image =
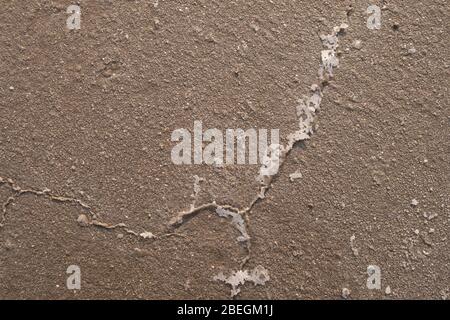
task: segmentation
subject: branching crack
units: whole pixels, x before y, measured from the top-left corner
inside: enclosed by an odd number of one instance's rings
[[[277,152],[279,161],[278,170],[272,175],[263,175],[264,169],[270,166],[270,162],[263,164],[258,179],[261,184],[257,194],[247,207],[239,208],[226,204],[219,204],[215,201],[200,205],[196,204],[198,196],[201,190],[200,182],[204,180],[195,175],[193,199],[189,210],[180,212],[169,221],[168,232],[160,235],[155,235],[149,231],[138,232],[130,228],[125,223],[109,224],[99,220],[99,215],[94,212],[91,207],[79,199],[54,193],[49,189],[45,188],[41,190],[35,189],[24,189],[17,185],[12,179],[0,177],[0,186],[7,185],[13,193],[2,205],[0,221],[0,230],[5,226],[9,206],[20,197],[27,194],[45,198],[58,203],[69,203],[83,209],[86,214],[80,214],[77,220],[78,224],[83,227],[95,227],[108,230],[121,229],[133,236],[143,239],[160,239],[173,236],[185,237],[173,231],[204,211],[213,211],[221,218],[230,219],[233,226],[239,231],[240,235],[237,239],[244,247],[246,251],[246,255],[243,259],[240,267],[242,271],[251,258],[250,213],[256,204],[264,199],[271,188],[286,160],[296,144],[309,140],[314,132],[314,124],[317,112],[320,108],[324,90],[333,77],[333,69],[339,65],[339,60],[337,55],[338,37],[344,34],[349,25],[342,24],[333,28],[332,34],[319,36],[326,50],[321,50],[321,62],[316,83],[312,84],[310,94],[298,100],[297,110],[298,130],[288,135],[286,146],[280,145],[270,145],[271,152]],[[229,279],[222,275],[216,278],[232,285],[232,296],[239,293],[238,286],[246,281],[252,281],[256,284],[263,283],[269,279],[265,272],[261,281],[252,276],[253,275],[247,271],[232,275]]]
[[[250,212],[257,203],[265,198],[267,193],[272,187],[274,180],[278,177],[279,173],[291,151],[292,151],[296,144],[309,140],[314,132],[314,123],[316,119],[317,113],[320,109],[324,91],[326,87],[333,78],[333,69],[339,66],[339,61],[337,53],[339,35],[343,35],[348,27],[348,25],[344,23],[339,26],[334,27],[332,33],[328,35],[320,35],[321,43],[326,49],[321,51],[321,60],[316,83],[312,84],[310,94],[299,99],[297,107],[297,117],[299,129],[287,136],[287,145],[271,145],[271,152],[277,152],[279,161],[277,173],[270,175],[263,175],[264,169],[271,165],[270,161],[261,167],[258,179],[261,183],[259,192],[246,208],[238,208],[225,204],[217,204],[215,201],[198,206],[194,202],[189,210],[181,212],[169,221],[169,225],[174,228],[178,228],[203,211],[214,211],[222,217],[232,218],[235,222],[235,226],[241,233],[241,240],[246,239],[243,242],[247,251],[246,257],[242,260],[241,269],[251,260],[251,238],[249,232]],[[200,190],[194,187],[196,196]]]
[[[4,227],[7,219],[8,207],[19,198],[24,195],[33,195],[39,197],[43,197],[52,201],[60,203],[69,203],[78,207],[81,207],[89,216],[84,214],[80,214],[77,219],[78,224],[83,227],[88,227],[92,226],[103,229],[109,230],[118,229],[122,229],[128,234],[144,239],[154,239],[163,238],[171,236],[178,236],[183,237],[183,235],[176,233],[167,233],[159,235],[153,235],[152,233],[145,231],[140,233],[130,228],[125,223],[111,224],[103,222],[98,219],[99,215],[93,211],[91,207],[79,199],[67,196],[60,195],[53,193],[50,189],[46,188],[42,189],[42,190],[30,188],[25,189],[16,184],[13,179],[0,177],[0,186],[7,185],[14,195],[8,197],[6,201],[2,205],[2,210],[0,220],[0,230]]]

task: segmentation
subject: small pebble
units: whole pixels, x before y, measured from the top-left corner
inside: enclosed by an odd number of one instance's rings
[[[390,286],[387,286],[385,290],[386,295],[390,295],[391,294],[391,290]]]
[[[90,225],[89,220],[87,216],[83,214],[80,214],[78,218],[77,219],[78,224],[83,227],[86,227]]]
[[[415,199],[414,198],[411,202],[411,204],[414,208],[415,207],[420,203]]]
[[[409,49],[408,50],[408,54],[411,55],[415,54],[417,51],[415,48],[411,48]]]
[[[342,296],[344,299],[348,299],[351,293],[351,291],[347,288],[343,288],[342,291]]]
[[[303,254],[303,252],[301,251],[294,251],[293,254],[294,257],[302,256]]]
[[[289,175],[289,178],[291,182],[293,182],[297,179],[298,179],[302,178],[302,174],[301,172],[297,170],[296,172]]]
[[[360,50],[362,47],[362,41],[360,40],[355,40],[352,44],[353,48],[356,48],[354,49]]]

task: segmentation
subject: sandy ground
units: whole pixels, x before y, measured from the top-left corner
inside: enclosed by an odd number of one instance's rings
[[[271,279],[259,285],[245,282],[236,298],[261,299],[343,299],[359,299],[409,298],[446,299],[450,294],[450,228],[449,31],[450,8],[447,0],[337,1],[287,0],[267,1],[237,0],[81,1],[81,30],[66,30],[68,1],[12,1],[1,4],[0,21],[0,198],[3,222],[0,231],[0,298],[29,299],[220,299],[230,298],[230,286],[213,278],[218,274],[263,267]],[[329,33],[344,22],[349,26],[339,39],[339,66],[326,86],[311,138],[292,149],[263,199],[258,200],[244,216],[250,239],[246,245],[237,242],[238,232],[229,219],[219,218],[213,208],[200,210],[177,228],[170,227],[170,221],[194,203],[199,206],[215,201],[239,209],[248,207],[258,193],[259,185],[255,178],[260,165],[228,165],[221,168],[205,165],[173,165],[171,133],[178,128],[192,129],[195,120],[201,120],[205,128],[279,128],[282,137],[295,130],[297,100],[307,94],[315,81],[323,48],[319,35]],[[368,30],[366,8],[373,3],[383,8],[380,30]],[[73,264],[81,269],[81,290],[68,290],[66,269]],[[381,289],[367,288],[368,265],[380,266]],[[289,175],[298,171],[303,177],[291,181]],[[195,175],[203,179],[194,193]]]

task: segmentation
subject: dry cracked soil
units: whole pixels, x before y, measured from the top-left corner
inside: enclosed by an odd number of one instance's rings
[[[0,299],[228,299],[232,286],[214,277],[221,273],[250,278],[254,270],[264,270],[262,278],[239,285],[234,299],[447,299],[450,294],[450,182],[449,35],[450,7],[447,0],[331,1],[295,0],[169,0],[27,1],[2,1],[0,13],[0,144]],[[299,100],[311,93],[311,85],[317,82],[323,44],[320,35],[328,35],[344,23],[347,27],[339,32],[338,67],[320,83],[322,98],[310,138],[296,142],[260,198],[255,199],[262,187],[256,178],[261,165],[175,165],[171,158],[173,131],[182,128],[193,131],[194,121],[202,121],[204,128],[256,128],[279,129],[282,142],[299,127],[296,112]],[[68,30],[68,5],[80,5],[81,29]],[[67,288],[68,266],[77,265],[81,273],[81,290]],[[368,28],[369,5],[381,7],[381,25],[379,29]],[[368,286],[368,266],[378,266],[381,284],[376,289]],[[216,214],[219,206],[238,216],[234,220]],[[238,217],[250,239],[238,242],[240,234]],[[175,225],[170,222],[191,210],[191,214]]]

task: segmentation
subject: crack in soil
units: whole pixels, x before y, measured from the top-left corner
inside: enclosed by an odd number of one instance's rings
[[[251,203],[246,208],[238,208],[225,204],[217,204],[215,201],[195,207],[195,200],[189,210],[180,212],[168,224],[174,228],[178,228],[203,211],[210,210],[229,210],[233,213],[241,216],[244,222],[244,226],[248,239],[243,243],[247,253],[240,266],[242,270],[251,259],[251,238],[249,233],[250,217],[251,210],[257,203],[265,198],[268,191],[272,188],[272,184],[278,176],[288,156],[296,144],[309,140],[314,132],[313,127],[317,113],[320,109],[323,93],[328,84],[333,78],[333,69],[339,65],[339,61],[337,55],[337,49],[339,46],[338,37],[343,35],[349,25],[344,23],[339,26],[334,27],[332,33],[328,35],[319,35],[323,45],[326,49],[321,51],[321,62],[316,83],[312,84],[311,88],[312,94],[299,100],[299,104],[297,107],[297,113],[299,124],[299,130],[289,134],[287,137],[288,141],[286,147],[279,145],[275,147],[279,153],[279,162],[278,171],[272,175],[260,175],[259,178],[261,185],[259,193]],[[268,167],[265,164],[261,169]]]
[[[9,206],[20,197],[27,194],[46,198],[57,203],[68,203],[82,208],[91,217],[81,214],[76,221],[83,227],[95,227],[108,230],[121,229],[133,236],[143,239],[160,239],[173,236],[186,237],[174,231],[204,211],[215,211],[221,218],[232,218],[236,227],[241,233],[241,241],[246,251],[246,255],[242,260],[240,267],[242,270],[252,258],[250,228],[250,214],[255,205],[264,199],[278,176],[285,161],[296,144],[309,140],[314,132],[313,125],[319,110],[325,88],[333,78],[333,70],[340,63],[337,57],[338,37],[344,34],[349,25],[343,24],[334,28],[331,34],[319,36],[323,46],[328,49],[321,51],[321,61],[317,81],[311,87],[311,94],[300,99],[297,108],[297,115],[300,129],[287,136],[288,142],[286,146],[276,145],[275,147],[279,153],[279,164],[277,172],[271,176],[260,174],[259,179],[261,184],[259,192],[246,208],[239,208],[226,204],[219,204],[214,201],[209,203],[196,206],[197,195],[200,191],[199,183],[201,179],[195,176],[194,191],[194,200],[189,210],[180,212],[170,220],[167,232],[160,235],[154,235],[147,231],[140,233],[130,228],[125,223],[110,224],[100,221],[98,214],[93,211],[91,207],[79,199],[53,193],[48,187],[41,190],[35,189],[24,189],[17,185],[12,179],[0,177],[0,186],[6,185],[14,192],[2,205],[2,214],[0,218],[0,230],[4,227],[6,220]],[[268,164],[264,164],[261,169],[266,168]],[[238,223],[233,219],[240,219]]]
[[[0,186],[4,185],[8,186],[13,193],[2,205],[2,213],[0,219],[0,230],[5,226],[7,216],[8,208],[12,203],[22,196],[27,195],[33,195],[39,197],[43,197],[58,203],[68,203],[80,207],[89,214],[90,218],[89,218],[84,214],[80,214],[77,221],[81,227],[88,227],[92,226],[107,230],[120,229],[124,230],[128,234],[144,239],[151,238],[155,239],[168,237],[171,236],[175,236],[184,237],[184,235],[176,233],[166,233],[159,235],[154,235],[146,231],[141,233],[135,231],[123,223],[111,224],[103,222],[98,219],[99,215],[93,211],[89,205],[85,204],[82,200],[63,195],[54,194],[50,189],[46,188],[41,190],[30,188],[25,189],[16,184],[13,179],[0,177]]]

